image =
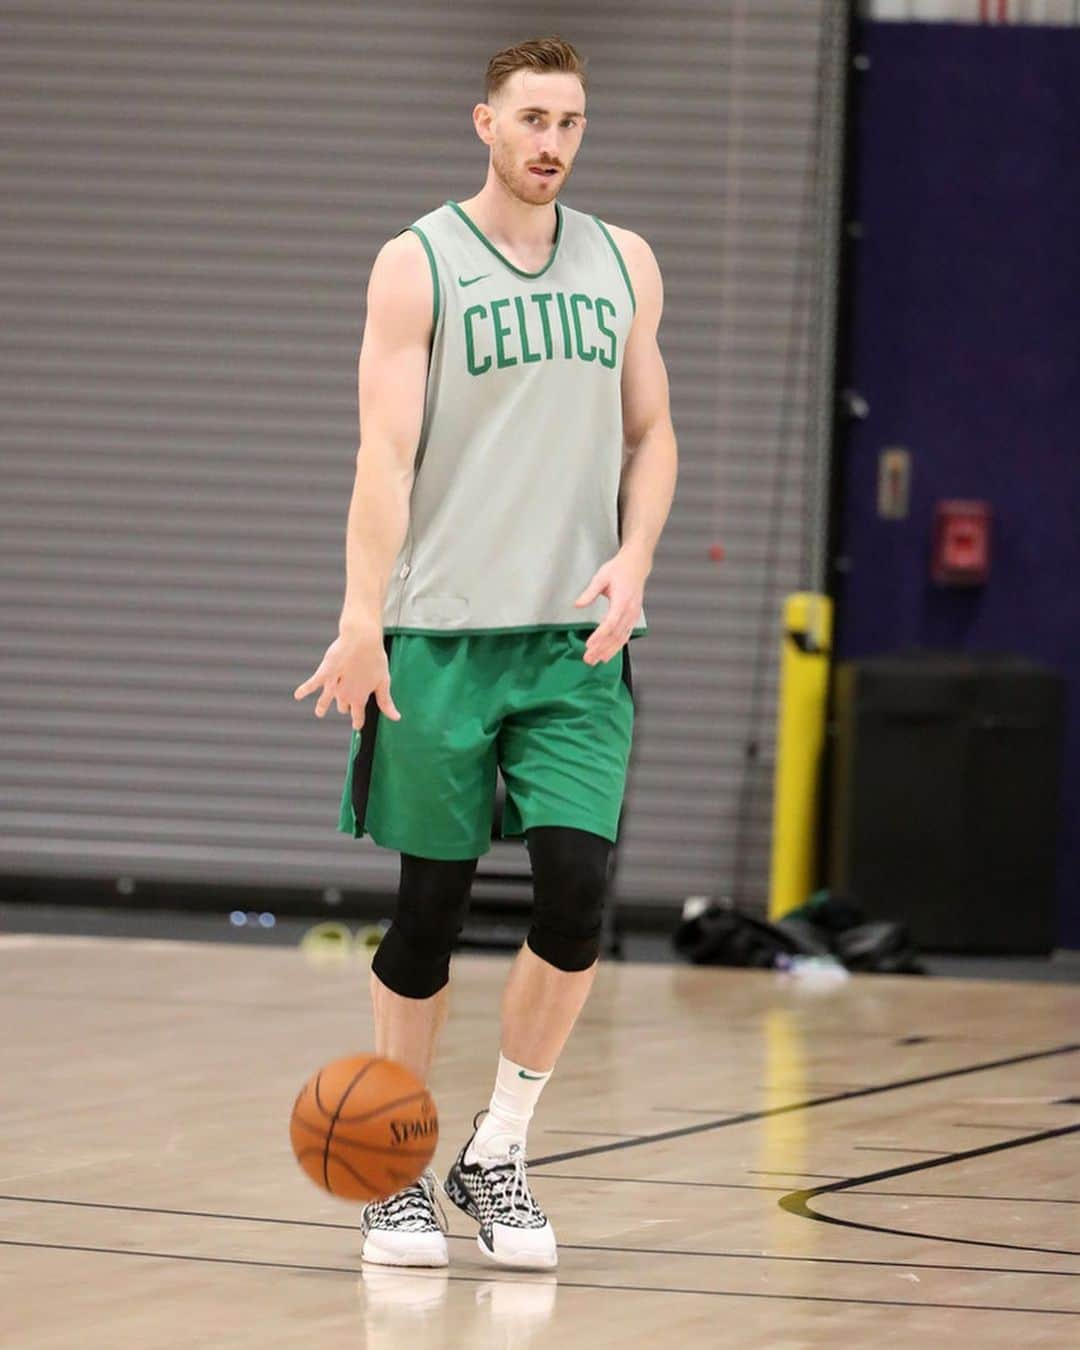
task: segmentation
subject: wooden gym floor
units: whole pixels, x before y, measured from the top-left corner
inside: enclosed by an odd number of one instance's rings
[[[1061,1347],[1080,1343],[1080,993],[1072,986],[864,977],[833,991],[814,991],[766,973],[608,964],[535,1119],[530,1139],[534,1188],[556,1225],[562,1257],[557,1277],[498,1272],[483,1262],[465,1217],[451,1211],[450,1272],[361,1271],[355,1208],[315,1190],[289,1153],[286,1124],[295,1091],[319,1062],[371,1046],[363,960],[314,965],[297,949],[11,935],[0,939],[0,1069],[0,1343],[15,1350],[336,1347],[553,1347],[557,1348],[898,1346]],[[443,1173],[488,1093],[499,1040],[495,1016],[505,957],[457,957],[453,1006],[434,1083],[444,1132],[436,1162]]]

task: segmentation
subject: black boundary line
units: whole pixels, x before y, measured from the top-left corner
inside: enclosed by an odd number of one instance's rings
[[[1069,1043],[1054,1048],[890,1082],[739,1114],[630,1139],[532,1159],[531,1166],[535,1168],[578,1158],[682,1138],[736,1125],[885,1093],[973,1074],[1073,1053],[1080,1049],[1080,1043]]]
[[[754,1090],[765,1091],[788,1090],[797,1088],[802,1091],[855,1091],[875,1085],[864,1082],[855,1083],[825,1080],[810,1082],[804,1080],[797,1082],[788,1082],[778,1081],[774,1083],[759,1083],[754,1085]]]
[[[631,1177],[618,1177],[595,1175],[545,1172],[529,1172],[533,1178],[569,1181],[664,1186],[677,1186],[690,1188],[736,1190],[789,1193],[789,1186],[726,1182],[703,1182]]]
[[[662,1106],[653,1106],[649,1109],[654,1112],[675,1114],[696,1115],[705,1115],[716,1117],[720,1114],[731,1115],[733,1111],[722,1113],[719,1108],[694,1108],[672,1107]]]
[[[799,1177],[809,1177],[813,1179],[842,1180],[848,1179],[844,1174],[831,1174],[813,1173],[801,1171],[793,1171],[774,1169],[757,1169],[751,1168],[746,1170],[747,1174],[784,1177],[794,1176]]]
[[[896,1152],[911,1154],[919,1154],[938,1157],[946,1155],[949,1150],[939,1149],[922,1149],[903,1146],[880,1146],[855,1144],[851,1147],[856,1151],[873,1151]]]
[[[983,1122],[979,1123],[971,1122],[951,1122],[952,1128],[958,1128],[984,1130],[995,1130],[1006,1132],[1011,1130],[1018,1131],[1029,1131],[1033,1132],[1054,1127],[1047,1123],[1031,1124],[1011,1124]]]
[[[774,1261],[802,1264],[846,1265],[977,1273],[993,1273],[1078,1278],[1080,1272],[964,1265],[943,1265],[938,1263],[894,1261],[878,1259],[823,1257],[749,1252],[625,1247],[609,1245],[560,1243],[561,1250],[647,1256],[666,1255],[715,1259]],[[108,1203],[6,1195],[0,1195],[0,1201],[142,1213],[311,1228],[321,1228],[357,1233],[357,1225],[320,1221],[159,1208]],[[474,1242],[470,1235],[446,1233],[449,1240]],[[785,1191],[784,1187],[745,1187],[756,1190]],[[907,1198],[908,1192],[871,1192],[870,1194],[893,1194]],[[696,1183],[649,1182],[644,1184],[692,1185]]]
[[[945,1157],[906,1165],[867,1175],[829,1183],[823,1186],[791,1192],[777,1202],[784,1211],[799,1217],[855,1229],[884,1233],[891,1236],[915,1237],[922,1240],[988,1247],[1001,1250],[1023,1251],[1066,1256],[1080,1256],[1080,1250],[1061,1249],[931,1234],[856,1221],[824,1214],[810,1208],[809,1201],[821,1195],[838,1193],[855,1187],[973,1159],[1074,1134],[1080,1132],[1079,1123],[951,1154]]]
[[[532,1173],[534,1177],[563,1180],[712,1189],[730,1189],[790,1193],[786,1186],[725,1182],[706,1182],[683,1180],[603,1176],[544,1172]],[[1080,1199],[1051,1197],[1030,1197],[952,1193],[939,1193],[854,1189],[847,1192],[853,1195],[871,1197],[879,1196],[912,1199],[919,1198],[1012,1203],[1080,1205]],[[807,1173],[798,1175],[808,1176],[821,1175]],[[835,1180],[848,1180],[836,1176]]]
[[[590,1130],[547,1128],[543,1132],[547,1134],[584,1136],[626,1139],[638,1139],[644,1136],[622,1132]]]
[[[593,1290],[605,1292],[641,1292],[752,1299],[756,1300],[872,1306],[885,1306],[922,1310],[926,1309],[1080,1317],[1080,1310],[1037,1308],[997,1305],[965,1304],[839,1297],[835,1296],[765,1293],[754,1291],[699,1289],[659,1286],[617,1285],[570,1281],[559,1278],[556,1285],[560,1288]],[[281,1270],[288,1270],[312,1273],[362,1275],[362,1267],[322,1266],[187,1254],[0,1239],[0,1246],[42,1250],[66,1251]],[[500,1280],[493,1275],[473,1276],[447,1274],[446,1282],[487,1283],[524,1283],[519,1280]]]

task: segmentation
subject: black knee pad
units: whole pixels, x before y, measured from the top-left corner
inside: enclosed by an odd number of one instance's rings
[[[533,872],[535,901],[532,924],[526,942],[535,954],[560,970],[570,972],[585,970],[595,962],[600,952],[604,896],[607,888],[612,844],[594,833],[562,827],[537,827],[526,832]]]
[[[373,972],[390,990],[404,997],[422,999],[433,996],[448,983],[450,956],[463,924],[477,860],[455,861],[423,859],[402,853],[399,893],[394,920],[377,948],[372,964]]]

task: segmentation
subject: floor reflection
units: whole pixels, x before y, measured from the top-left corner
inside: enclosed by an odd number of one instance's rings
[[[359,1283],[364,1297],[363,1309],[366,1337],[363,1343],[367,1350],[398,1350],[407,1345],[421,1345],[432,1350],[447,1350],[462,1343],[459,1328],[449,1328],[446,1307],[449,1283],[447,1270],[422,1270],[364,1265]]]
[[[557,1277],[552,1271],[533,1275],[487,1281],[476,1287],[475,1302],[481,1315],[476,1329],[479,1336],[487,1335],[486,1344],[510,1350],[524,1350],[540,1343],[539,1334],[554,1315],[557,1295]]]
[[[420,1270],[364,1265],[358,1285],[363,1297],[364,1345],[370,1350],[399,1350],[408,1345],[422,1345],[427,1350],[452,1350],[467,1345],[483,1350],[528,1350],[541,1344],[540,1335],[555,1313],[558,1280],[554,1273],[507,1273],[475,1282],[475,1276],[462,1274],[455,1279],[452,1270]],[[453,1285],[454,1298],[447,1297]]]

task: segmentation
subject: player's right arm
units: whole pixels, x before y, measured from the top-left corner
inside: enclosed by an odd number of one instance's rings
[[[422,425],[433,314],[432,278],[422,243],[413,232],[405,232],[384,245],[373,266],[368,288],[367,315],[358,366],[360,438],[355,479],[346,528],[346,586],[338,633],[313,675],[293,692],[298,700],[321,688],[315,707],[316,716],[323,717],[332,702],[360,729],[368,699],[374,691],[379,708],[396,721],[400,716],[392,701],[382,630],[382,611],[391,568],[406,536],[415,460]]]

